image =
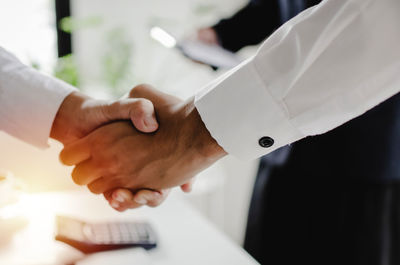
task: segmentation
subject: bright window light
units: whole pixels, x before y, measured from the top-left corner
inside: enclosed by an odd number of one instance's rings
[[[176,45],[176,41],[174,37],[173,37],[164,30],[158,27],[153,27],[152,29],[151,27],[150,33],[151,37],[162,44],[163,45],[168,48],[171,48],[175,46]]]

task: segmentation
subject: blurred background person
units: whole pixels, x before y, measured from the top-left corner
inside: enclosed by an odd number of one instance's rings
[[[307,138],[263,157],[260,162],[249,211],[244,247],[251,254],[262,264],[292,264],[303,262],[310,264],[399,264],[400,212],[400,162],[400,95],[397,95],[364,115],[324,135]],[[248,45],[258,44],[275,31],[279,26],[305,9],[322,1],[290,0],[251,0],[247,5],[231,17],[220,21],[212,27],[202,28],[197,31],[197,39],[210,45],[219,45],[228,50],[235,52]]]

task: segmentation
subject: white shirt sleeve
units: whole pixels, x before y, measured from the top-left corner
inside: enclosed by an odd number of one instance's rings
[[[400,91],[400,0],[326,0],[319,5],[305,11],[285,24],[266,40],[254,57],[240,65],[206,87],[196,95],[195,104],[203,121],[211,134],[227,152],[239,157],[249,159],[258,157],[307,136],[324,133],[362,114]]]
[[[22,140],[39,147],[46,147],[53,121],[58,110],[65,97],[76,89],[61,81],[49,76],[46,76],[31,68],[23,64],[15,57],[0,47],[0,130],[1,130]]]

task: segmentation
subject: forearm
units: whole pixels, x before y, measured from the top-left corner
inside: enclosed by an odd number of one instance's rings
[[[210,85],[196,96],[196,106],[210,133],[226,151],[240,157],[253,158],[266,154],[280,147],[310,135],[321,134],[338,126],[363,113],[400,91],[399,68],[400,54],[397,44],[400,40],[399,23],[400,2],[393,0],[363,0],[345,1],[327,0],[320,5],[304,12],[275,32],[263,45],[255,57],[224,76],[217,82]]]
[[[22,140],[40,147],[46,147],[54,118],[61,104],[68,95],[74,91],[74,88],[63,82],[51,77],[46,76],[31,68],[22,64],[18,59],[0,47],[0,129]]]

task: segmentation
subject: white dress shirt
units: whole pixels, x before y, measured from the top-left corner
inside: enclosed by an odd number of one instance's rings
[[[14,56],[0,47],[0,130],[5,132],[31,144],[41,147],[46,147],[53,121],[58,110],[65,97],[75,90],[73,87],[61,81],[49,76],[46,76],[31,68],[23,64]]]
[[[242,158],[255,158],[310,135],[322,134],[362,114],[400,91],[400,0],[326,0],[319,5],[305,11],[285,24],[266,40],[255,56],[213,82],[196,95],[195,104],[207,128],[220,145],[229,153]]]

